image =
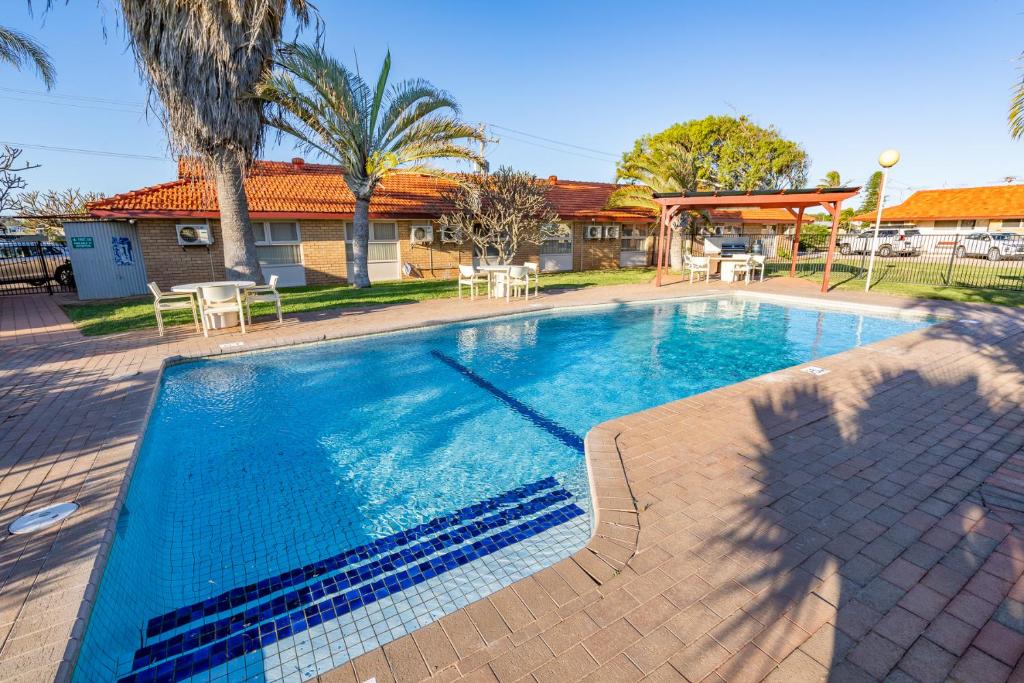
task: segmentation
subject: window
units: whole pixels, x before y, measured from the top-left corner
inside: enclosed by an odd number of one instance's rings
[[[621,231],[621,251],[645,251],[645,246],[646,236],[640,227],[625,225]]]
[[[302,265],[302,258],[299,228],[296,223],[288,223],[254,222],[251,227],[256,245],[257,257],[261,265],[271,266],[292,265]]]
[[[958,228],[958,221],[954,220],[938,220],[934,222],[934,228]]]
[[[380,262],[398,261],[397,224],[392,222],[371,222],[369,226],[369,241],[367,255],[367,263]],[[352,247],[352,243],[354,232],[354,226],[352,222],[346,222],[344,229],[346,260],[351,263],[354,258]]]
[[[1004,228],[1019,228],[1024,227],[1024,218],[1015,218],[1013,219],[1003,219],[1001,227]]]

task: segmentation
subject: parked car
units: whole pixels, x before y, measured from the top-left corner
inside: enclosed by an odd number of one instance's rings
[[[915,229],[880,228],[876,239],[874,235],[874,229],[865,230],[855,235],[848,235],[840,238],[838,246],[839,252],[844,255],[856,253],[869,253],[873,250],[879,257],[900,256],[916,256],[920,251],[920,231]]]
[[[986,258],[991,261],[998,261],[1005,258],[1024,258],[1024,235],[1009,233],[971,233],[964,237],[960,244],[955,249],[955,255],[961,258],[969,256]]]
[[[74,275],[67,249],[61,245],[24,242],[25,243],[0,243],[0,284],[14,284],[25,283],[35,286],[45,285],[51,279],[61,285],[70,286],[74,284]]]

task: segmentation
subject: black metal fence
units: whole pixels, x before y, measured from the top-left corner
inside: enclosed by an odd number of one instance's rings
[[[75,291],[75,280],[67,246],[59,243],[26,241],[17,241],[0,240],[0,295],[38,293],[71,292]]]
[[[876,239],[871,230],[841,234],[838,238],[830,280],[834,285],[856,279],[865,282],[872,250],[875,255],[871,283],[898,283],[982,289],[1024,290],[1024,235],[1005,233],[931,233],[912,228],[882,228]],[[736,249],[745,244],[745,251],[763,253],[766,257],[766,275],[789,275],[794,244],[792,235],[766,235],[700,237],[694,244],[694,254]],[[800,236],[795,276],[821,279],[825,266],[829,236],[827,232],[814,231]]]

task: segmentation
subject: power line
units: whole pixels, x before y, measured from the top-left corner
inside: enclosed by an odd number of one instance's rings
[[[147,155],[96,150],[53,146],[0,140],[0,145],[6,145],[17,148],[87,155],[117,158],[162,161],[169,161],[169,157],[163,156]]]
[[[532,138],[563,146],[612,157],[613,160],[617,160],[619,155],[600,150],[564,142],[558,140],[537,135],[491,123],[486,123],[487,126]]]
[[[597,157],[551,146],[520,138],[503,134],[501,137],[502,140],[509,140],[561,153],[589,159],[605,163],[614,163],[614,160],[610,159]]]
[[[4,87],[0,87],[0,91],[16,93],[26,95],[40,96],[48,98],[95,102],[100,103],[120,105],[124,105],[137,108],[143,108],[140,102],[108,98],[104,98],[81,95],[68,95],[44,91]]]
[[[29,98],[30,97],[5,96],[4,101],[18,101],[49,106],[54,106],[52,105],[87,109],[108,111],[140,115],[144,114],[144,109],[130,109],[87,103],[77,103],[61,101],[55,102]]]

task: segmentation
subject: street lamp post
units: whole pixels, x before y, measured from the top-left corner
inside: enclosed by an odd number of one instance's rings
[[[870,290],[873,268],[877,247],[880,224],[885,197],[885,192],[888,170],[895,165],[900,159],[900,155],[898,151],[894,149],[888,149],[880,154],[878,161],[882,169],[882,177],[880,185],[878,202],[874,232],[870,248],[870,255],[865,288],[865,293]]]

